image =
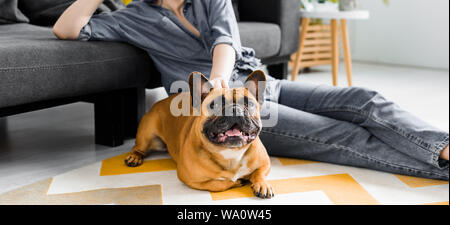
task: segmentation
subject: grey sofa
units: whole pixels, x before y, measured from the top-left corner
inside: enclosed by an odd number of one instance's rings
[[[64,41],[58,40],[52,35],[51,28],[24,23],[0,25],[0,117],[82,101],[93,103],[95,107],[95,126],[96,144],[115,146],[123,144],[124,138],[135,136],[137,127],[145,109],[145,88],[153,88],[161,86],[159,73],[155,68],[151,60],[144,51],[124,43]],[[298,42],[299,14],[300,0],[240,0],[235,2],[237,8],[242,41],[243,45],[254,48],[257,54],[268,67],[271,74],[279,78],[287,72],[287,64],[290,55],[297,50]]]

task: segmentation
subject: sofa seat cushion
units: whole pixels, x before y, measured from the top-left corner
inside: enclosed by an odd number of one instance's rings
[[[152,70],[152,64],[147,54],[143,51],[124,43],[67,41],[57,40],[50,28],[39,27],[27,24],[17,24],[0,26],[0,107],[15,106],[28,103],[61,98],[81,96],[115,90],[141,86],[145,86]]]
[[[249,47],[254,49],[256,53],[256,57],[261,58],[266,58],[278,55],[280,51],[281,45],[281,29],[277,24],[256,22],[239,22],[239,28],[241,36],[242,46]]]

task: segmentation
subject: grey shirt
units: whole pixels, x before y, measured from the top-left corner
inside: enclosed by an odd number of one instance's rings
[[[129,43],[147,51],[162,75],[162,84],[168,92],[173,81],[186,80],[191,72],[198,71],[208,76],[212,66],[212,58],[214,47],[219,44],[228,44],[236,50],[236,65],[231,78],[230,85],[237,80],[242,81],[249,72],[256,69],[261,65],[259,59],[255,58],[255,50],[241,46],[240,35],[231,0],[185,0],[183,12],[187,20],[200,32],[201,36],[197,36],[187,29],[171,11],[165,8],[141,1],[135,1],[129,4],[126,8],[113,12],[94,15],[81,31],[79,40],[121,41]]]

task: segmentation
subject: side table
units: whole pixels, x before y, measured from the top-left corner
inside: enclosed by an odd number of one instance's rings
[[[325,12],[305,11],[301,10],[301,15],[302,19],[301,26],[299,48],[296,54],[292,74],[292,80],[295,81],[297,77],[301,67],[307,67],[313,65],[304,60],[315,59],[319,59],[318,64],[332,64],[332,71],[333,85],[338,86],[339,56],[339,32],[338,21],[339,19],[341,29],[343,46],[344,48],[344,56],[346,67],[348,81],[348,85],[352,87],[352,63],[349,38],[347,24],[347,20],[352,19],[369,19],[370,15],[369,11],[362,10],[348,11]],[[311,19],[331,19],[331,34],[321,33],[313,33],[318,29],[309,29],[310,25]],[[326,50],[331,48],[331,60],[330,61]],[[329,40],[325,39],[331,37],[331,46],[329,45]],[[323,60],[319,60],[321,56]]]

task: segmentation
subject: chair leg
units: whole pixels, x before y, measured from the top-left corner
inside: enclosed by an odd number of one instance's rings
[[[301,29],[299,41],[299,48],[296,54],[294,65],[291,76],[291,80],[294,81],[296,80],[300,70],[301,57],[303,53],[304,46],[304,42],[308,29],[310,23],[310,19],[308,18],[303,18],[302,21],[301,25]]]
[[[346,68],[348,83],[349,86],[352,86],[352,60],[350,46],[349,36],[348,32],[347,21],[345,20],[341,20],[341,26],[342,38],[344,50],[344,54],[345,58]]]
[[[339,47],[338,28],[337,21],[336,19],[332,19],[331,21],[332,41],[332,71],[333,85],[336,86],[338,85],[338,81],[339,61]]]

